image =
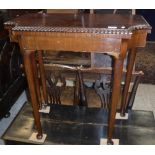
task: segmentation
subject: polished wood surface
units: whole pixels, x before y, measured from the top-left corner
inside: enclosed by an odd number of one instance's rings
[[[112,97],[110,110],[109,117],[108,134],[108,139],[107,143],[109,144],[113,144],[112,137],[113,131],[113,127],[115,119],[116,113],[117,104],[118,104],[120,99],[121,85],[122,78],[123,64],[124,61],[123,61],[126,55],[127,47],[127,43],[126,39],[125,42],[123,39],[121,46],[121,53],[120,57],[115,59],[114,62],[114,78],[112,90]]]
[[[129,52],[128,59],[127,70],[125,84],[123,97],[122,95],[122,102],[121,115],[123,116],[125,115],[126,107],[127,109],[128,100],[127,102],[128,98],[128,96],[127,98],[130,83],[132,75],[133,68],[136,56],[136,48],[131,48],[133,49]]]
[[[23,59],[24,57],[24,62],[25,70],[27,77],[27,78],[29,89],[31,100],[33,104],[32,105],[34,112],[33,110],[36,126],[36,127],[38,131],[37,138],[40,139],[42,138],[42,130],[40,121],[39,108],[38,104],[38,100],[36,92],[35,80],[34,75],[33,69],[33,65],[34,64],[30,63],[34,61],[34,51],[25,51],[24,55]]]
[[[105,53],[113,56],[114,60],[114,66],[113,73],[114,71],[111,105],[109,114],[108,137],[107,144],[113,144],[112,139],[113,132],[117,105],[120,99],[121,80],[123,71],[123,66],[124,60],[127,54],[127,49],[133,49],[137,47],[145,47],[147,33],[150,33],[151,28],[147,22],[141,16],[121,15],[99,15],[95,14],[91,15],[77,14],[30,14],[15,19],[11,21],[6,22],[5,26],[9,31],[11,40],[19,43],[25,62],[25,68],[28,81],[32,104],[34,112],[34,116],[36,124],[38,131],[38,138],[41,138],[42,134],[42,130],[40,122],[38,107],[39,103],[38,102],[36,88],[34,80],[35,78],[31,61],[35,61],[31,55],[36,51],[43,52],[43,50],[49,50],[46,52],[61,51],[83,52],[100,53]],[[122,113],[124,114],[126,109],[125,109],[127,102],[127,95],[131,78],[132,69],[133,69],[134,56],[129,56],[129,63],[131,63],[127,68],[126,82],[125,85],[124,98],[122,104]],[[81,74],[77,74],[79,75],[77,78],[79,82],[77,90],[80,89],[81,95],[80,95],[83,102],[86,103],[85,94],[84,96],[83,80]],[[40,71],[44,93],[44,101],[46,98],[44,86],[45,82],[44,77],[46,76],[43,70],[40,67]],[[41,63],[41,67],[43,66],[41,58]],[[76,90],[75,96],[77,94]]]
[[[150,29],[151,29],[150,25],[146,22],[142,16],[136,15],[126,15],[106,14],[42,14],[37,13],[39,14],[34,13],[36,14],[31,14],[23,15],[22,17],[16,18],[13,20],[11,20],[12,24],[13,24],[16,26],[37,26],[42,27],[40,26],[49,27],[67,27],[86,28],[107,28],[110,26],[114,26],[118,28],[116,29],[131,29],[131,31],[136,28],[143,29],[143,28]],[[5,23],[5,25],[9,24],[9,21]]]
[[[38,61],[40,73],[41,82],[42,86],[42,88],[44,99],[43,103],[46,105],[47,105],[48,101],[47,92],[46,85],[45,72],[43,64],[43,60],[42,51],[38,51]]]

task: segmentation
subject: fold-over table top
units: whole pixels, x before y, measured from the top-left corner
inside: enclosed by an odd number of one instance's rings
[[[9,21],[4,23],[5,26],[12,26],[12,31],[16,31],[47,32],[68,32],[97,33],[124,34],[131,34],[133,30],[140,29],[146,29],[150,30],[152,28],[151,27],[142,16],[136,15],[129,15],[109,14],[48,14],[34,13],[32,14],[28,14],[21,16]]]

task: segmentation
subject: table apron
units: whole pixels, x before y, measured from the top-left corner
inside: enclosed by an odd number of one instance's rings
[[[120,51],[121,39],[111,38],[103,38],[99,39],[88,37],[89,38],[81,37],[76,38],[68,37],[52,37],[44,36],[46,37],[40,36],[21,36],[20,39],[19,43],[21,44],[20,46],[25,50],[49,50],[62,51],[87,52],[94,52],[101,53],[112,52],[119,53]]]

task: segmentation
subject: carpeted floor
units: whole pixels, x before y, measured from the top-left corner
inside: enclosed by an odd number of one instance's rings
[[[144,75],[141,80],[141,83],[155,84],[155,42],[149,42],[147,43],[145,48],[139,48],[137,53],[136,60],[136,70],[138,71],[142,70],[144,73]]]

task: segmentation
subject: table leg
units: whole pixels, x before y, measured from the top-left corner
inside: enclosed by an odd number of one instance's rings
[[[34,61],[33,57],[34,51],[27,51],[29,50],[25,51],[23,55],[24,61],[24,65],[27,79],[28,83],[29,90],[30,94],[31,100],[33,111],[35,123],[37,130],[38,131],[37,138],[40,139],[42,138],[42,129],[40,120],[40,116],[38,108],[38,102],[37,98],[35,85],[34,78],[33,70],[33,66],[32,62]]]
[[[109,119],[108,128],[108,139],[107,144],[113,144],[112,137],[113,131],[115,120],[116,111],[118,102],[119,102],[120,97],[121,85],[122,74],[123,66],[123,60],[117,59],[115,59],[114,66],[114,78],[112,92],[112,97],[110,109]]]
[[[143,75],[143,72],[140,73],[142,74],[137,75],[135,81],[134,80],[134,85],[131,92],[129,97],[128,102],[127,108],[131,110],[133,106],[134,101],[136,94],[137,89],[142,75]]]
[[[35,58],[35,52],[33,52],[32,55],[33,58],[31,59],[33,59],[32,64],[33,68],[34,78],[35,80],[34,81],[35,83],[37,96],[39,104],[39,109],[43,108],[42,107],[41,95],[40,88],[40,83],[38,75],[38,69],[37,64]]]
[[[48,97],[47,93],[46,84],[45,72],[43,60],[43,56],[42,52],[44,51],[38,51],[38,58],[39,64],[40,74],[42,86],[43,94],[44,101],[45,103],[43,104],[47,105],[48,101]]]
[[[111,105],[110,104],[109,114],[108,127],[108,131],[107,144],[113,145],[112,136],[113,138],[113,132],[115,121],[116,112],[117,108],[117,104],[119,103],[121,91],[121,85],[123,69],[124,57],[125,59],[127,48],[127,44],[126,40],[122,40],[122,42],[119,56],[114,57],[114,68],[113,66],[114,70],[113,79],[112,94]]]
[[[128,102],[128,92],[132,76],[132,73],[135,60],[136,54],[136,48],[132,48],[134,49],[131,49],[131,51],[129,51],[129,53],[127,67],[127,71],[125,80],[125,84],[122,97],[121,110],[121,116],[125,116],[125,114]]]

